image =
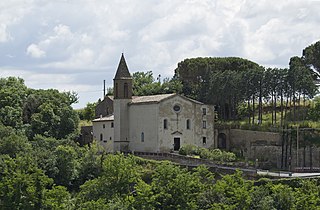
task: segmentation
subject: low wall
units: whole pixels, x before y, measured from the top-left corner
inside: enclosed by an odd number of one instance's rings
[[[229,136],[229,140],[230,150],[236,153],[241,156],[245,157],[246,159],[258,162],[260,167],[264,168],[281,167],[281,142],[282,138],[281,134],[277,133],[245,130],[235,129],[230,129]]]
[[[281,133],[267,132],[255,131],[235,129],[230,129],[230,131],[225,133],[228,135],[228,140],[229,150],[235,152],[237,155],[242,156],[246,159],[257,162],[257,167],[266,169],[275,168],[288,170],[295,171],[295,167],[299,170],[306,169],[312,171],[320,166],[320,148],[310,145],[303,146],[303,138],[300,139],[299,145],[298,156],[297,153],[297,148],[296,141],[291,142],[287,140],[287,141],[282,142],[283,140]]]

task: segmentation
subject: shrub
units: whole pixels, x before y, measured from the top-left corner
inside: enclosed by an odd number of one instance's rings
[[[230,152],[223,151],[219,149],[209,149],[192,145],[185,145],[181,147],[179,151],[179,154],[184,155],[198,155],[203,159],[207,159],[215,161],[220,161],[231,162],[236,160],[236,156],[234,153]]]
[[[195,155],[195,149],[196,151],[198,147],[194,145],[186,145],[182,146],[179,150],[179,154],[184,155]]]

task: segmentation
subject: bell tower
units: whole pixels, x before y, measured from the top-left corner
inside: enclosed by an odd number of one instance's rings
[[[118,151],[125,152],[129,150],[129,141],[130,143],[129,134],[129,109],[128,105],[132,100],[132,78],[129,72],[123,53],[122,54],[120,60],[114,79],[114,137],[114,152]]]
[[[132,99],[132,78],[129,72],[125,59],[123,54],[122,54],[114,80],[114,99]]]

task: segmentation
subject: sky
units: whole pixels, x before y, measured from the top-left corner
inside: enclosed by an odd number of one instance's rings
[[[0,4],[0,78],[11,76],[23,78],[27,87],[35,89],[48,89],[53,88],[62,91],[74,91],[78,93],[79,103],[75,104],[74,108],[84,108],[88,102],[92,103],[103,97],[103,80],[106,80],[106,87],[112,87],[114,76],[122,53],[124,53],[130,72],[143,71],[152,71],[155,78],[160,74],[162,79],[166,77],[171,78],[178,63],[186,58],[201,57],[243,57],[266,67],[288,67],[289,59],[294,56],[300,56],[304,48],[320,40],[320,0],[161,0],[2,0]]]

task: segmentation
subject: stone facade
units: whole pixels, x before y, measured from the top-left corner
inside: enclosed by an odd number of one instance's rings
[[[296,136],[284,136],[280,133],[255,131],[235,129],[217,129],[215,132],[215,147],[219,148],[219,142],[220,140],[218,136],[225,136],[225,143],[226,147],[220,149],[225,149],[237,153],[237,155],[242,156],[247,160],[256,161],[259,168],[264,168],[266,169],[275,168],[287,170],[301,170],[299,171],[307,170],[314,171],[312,170],[320,171],[320,149],[314,145],[309,145],[303,146],[303,135],[299,135],[300,142],[297,155],[297,147]]]
[[[104,147],[107,152],[126,151],[151,152],[169,152],[173,150],[178,151],[180,147],[186,144],[192,144],[204,147],[212,147],[214,144],[214,107],[202,103],[177,94],[168,94],[145,96],[136,97],[132,96],[132,79],[125,62],[124,56],[122,55],[120,61],[114,80],[114,96],[113,100],[105,99],[106,102],[98,104],[97,110],[104,110],[104,105],[111,105],[112,100],[113,115],[107,116],[100,115],[97,119],[93,120],[93,128],[94,138]],[[109,128],[112,122],[115,128],[109,129]]]
[[[95,118],[104,117],[113,114],[113,96],[105,96],[105,97],[100,103],[99,102],[95,108]]]

